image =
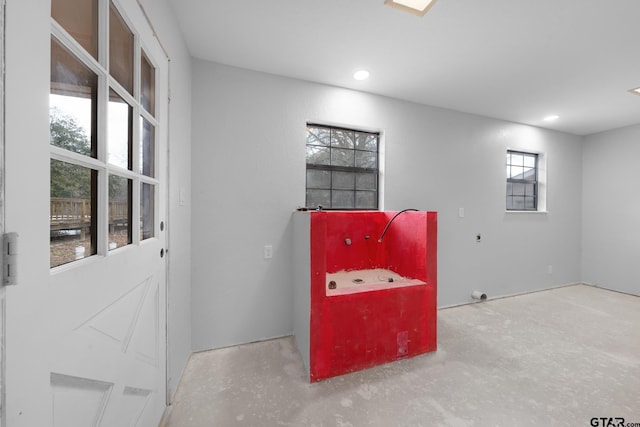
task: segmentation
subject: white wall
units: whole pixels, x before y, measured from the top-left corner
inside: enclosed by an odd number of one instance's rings
[[[191,247],[190,243],[191,233],[191,59],[178,28],[173,12],[167,0],[143,0],[142,3],[158,33],[159,38],[170,58],[170,64],[169,145],[169,220],[167,224],[169,273],[168,278],[168,377],[170,396],[174,393],[191,352]],[[179,202],[182,196],[183,203]]]
[[[640,295],[640,278],[636,269],[640,252],[640,200],[637,196],[639,189],[638,160],[640,156],[640,124],[586,137],[583,150],[583,220],[582,277],[584,282],[623,292]]]
[[[382,131],[386,147],[385,184],[385,210],[397,210],[409,207],[439,211],[439,306],[467,303],[472,289],[483,289],[491,297],[521,293],[579,281],[581,238],[581,137],[395,100],[383,97],[225,66],[195,59],[193,63],[193,113],[192,318],[194,350],[215,348],[288,334],[292,332],[291,235],[291,212],[305,202],[305,123],[311,121]],[[508,148],[545,152],[547,160],[547,213],[505,213],[505,153]],[[273,260],[262,259],[262,247],[270,243],[275,247]],[[483,243],[475,243],[475,233],[482,233]],[[459,207],[465,208],[465,218],[458,218]]]

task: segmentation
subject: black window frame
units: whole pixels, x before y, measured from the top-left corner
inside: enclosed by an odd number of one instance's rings
[[[319,204],[310,204],[310,191],[320,190],[329,191],[329,205],[321,204],[322,210],[352,210],[356,211],[367,210],[379,210],[380,156],[380,132],[368,131],[364,130],[310,122],[306,124],[307,132],[306,150],[307,154],[305,189],[305,204],[308,209],[317,209]],[[353,148],[346,148],[342,146],[334,146],[332,135],[333,131],[344,132],[353,132]],[[309,128],[319,128],[329,131],[329,144],[309,144]],[[325,187],[309,186],[309,171],[323,171],[328,172],[329,185]],[[309,163],[309,147],[328,149],[328,158],[329,164]],[[333,160],[333,150],[339,150],[353,152],[353,164],[349,166],[332,164]],[[355,175],[353,188],[335,188],[334,178],[340,171]],[[351,191],[353,195],[351,206],[334,205],[334,191]],[[375,151],[357,148],[357,134],[375,136]],[[375,153],[375,167],[368,167],[356,166],[357,153]],[[375,188],[358,188],[358,174],[375,175]],[[358,193],[373,193],[374,204],[366,207],[358,206]]]
[[[540,157],[538,153],[515,150],[507,150],[506,163],[507,170],[506,185],[506,211],[525,211],[529,212],[538,211],[539,201],[539,159]],[[513,163],[513,155],[522,156],[523,160],[521,165]],[[533,167],[525,165],[525,157],[534,158]],[[523,194],[513,194],[517,184],[523,189]],[[513,167],[518,168],[517,170],[522,170],[522,174],[514,176]],[[523,204],[516,207],[515,199],[520,199]],[[527,200],[533,200],[532,207],[527,207]],[[533,174],[525,172],[527,168],[533,170]]]

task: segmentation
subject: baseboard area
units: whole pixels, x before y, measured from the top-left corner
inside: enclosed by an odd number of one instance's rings
[[[635,293],[623,291],[609,287],[602,285],[585,282],[581,283],[584,285],[593,287],[610,291],[615,292],[622,294],[631,296],[640,297],[640,289],[638,293]]]
[[[574,282],[576,283],[571,283],[551,286],[546,288],[510,294],[506,294],[495,296],[487,295],[487,299],[482,301],[470,301],[446,305],[438,306],[438,310],[440,310],[462,306],[487,302],[495,300],[514,297],[557,289],[573,286],[584,285],[592,286],[588,284],[580,282]]]
[[[173,405],[168,405],[170,406],[166,406],[160,421],[158,425],[158,427],[168,427],[169,423],[169,418],[173,409]]]

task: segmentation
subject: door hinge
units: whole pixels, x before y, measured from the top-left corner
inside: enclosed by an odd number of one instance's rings
[[[18,246],[18,233],[12,232],[2,235],[2,286],[17,285],[17,268]]]

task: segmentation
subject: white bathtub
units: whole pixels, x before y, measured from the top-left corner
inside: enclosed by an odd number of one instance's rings
[[[343,295],[378,290],[405,287],[409,286],[426,285],[423,281],[404,277],[390,270],[382,269],[369,269],[367,270],[358,270],[342,271],[326,274],[326,296],[332,296]]]

